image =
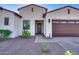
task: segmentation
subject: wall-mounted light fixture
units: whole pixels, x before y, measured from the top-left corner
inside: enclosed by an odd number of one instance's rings
[[[32,7],[32,13],[34,11]]]

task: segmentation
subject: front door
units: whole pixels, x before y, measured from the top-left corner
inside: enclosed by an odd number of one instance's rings
[[[41,26],[42,24],[41,23],[37,23],[37,34],[41,34]]]

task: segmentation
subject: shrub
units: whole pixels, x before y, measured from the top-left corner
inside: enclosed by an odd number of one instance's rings
[[[2,29],[0,29],[0,37],[3,38],[8,38],[12,32],[13,31]]]
[[[65,53],[65,55],[72,55],[72,52],[69,50],[68,49]]]
[[[48,44],[46,43],[42,43],[42,47],[41,45],[42,51],[45,55],[46,54],[50,52],[49,49]]]
[[[22,38],[28,38],[30,35],[29,31],[25,30],[27,31],[22,31]]]

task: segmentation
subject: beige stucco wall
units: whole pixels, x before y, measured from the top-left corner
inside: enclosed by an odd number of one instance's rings
[[[32,5],[30,6],[29,6],[19,10],[20,15],[22,16],[24,20],[42,20],[45,19],[41,16],[45,13],[46,13],[46,10],[42,8]],[[33,11],[32,13],[32,9],[33,7]]]
[[[19,23],[20,19],[21,18],[19,18],[15,15],[14,14],[14,13],[4,10],[0,10],[0,29],[7,29],[12,31],[12,34],[10,36],[11,38],[15,38],[13,37],[19,36],[19,30],[20,32],[19,27],[20,29],[19,25],[20,21]],[[5,17],[9,17],[9,25],[4,25],[4,19]]]
[[[41,8],[33,5],[26,7],[19,10],[20,15],[23,17],[22,20],[30,20],[30,30],[29,30],[31,34],[31,36],[34,36],[35,34],[35,20],[44,20],[44,18],[42,17],[45,12],[46,14],[46,9]],[[33,8],[33,13],[31,9]],[[22,24],[23,24],[23,23],[22,22]],[[21,24],[21,26],[22,26],[22,25]]]
[[[47,38],[49,35],[52,37],[52,20],[79,20],[79,10],[74,9],[69,7],[65,8],[49,13],[47,13],[46,18],[46,34],[45,34]],[[68,9],[70,9],[70,14],[68,14]],[[48,23],[48,19],[50,19],[50,23]]]
[[[21,35],[21,31],[22,33],[21,29],[22,25],[21,27],[22,21],[23,20],[15,15],[14,18],[14,32],[16,37]]]
[[[79,10],[78,10],[68,7],[61,9],[47,14],[46,18],[51,18],[49,19],[58,20],[56,19],[60,20],[62,19],[63,20],[79,20]],[[70,9],[70,14],[68,14],[68,9]]]

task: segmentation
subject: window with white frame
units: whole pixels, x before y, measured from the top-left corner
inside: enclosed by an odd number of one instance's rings
[[[25,30],[29,30],[30,28],[30,20],[23,20],[23,29]]]

